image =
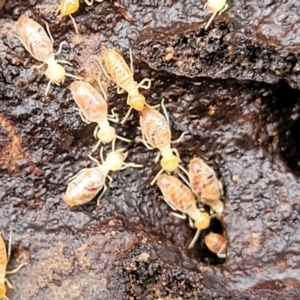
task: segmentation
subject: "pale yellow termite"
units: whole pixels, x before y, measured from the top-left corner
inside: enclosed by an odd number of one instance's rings
[[[192,248],[195,244],[200,234],[201,230],[207,229],[210,225],[211,217],[207,212],[203,212],[197,207],[197,203],[190,189],[185,185],[181,181],[175,177],[166,174],[162,174],[157,178],[157,183],[163,195],[166,202],[173,210],[182,212],[184,214],[177,214],[173,212],[171,214],[182,219],[186,219],[188,215],[190,226],[197,229],[196,233],[188,248]]]
[[[100,87],[102,91],[103,96],[92,86],[89,83],[81,81],[76,81],[71,84],[71,92],[74,99],[76,103],[79,106],[79,110],[82,120],[87,123],[95,122],[98,124],[94,132],[94,136],[98,138],[99,140],[95,147],[94,147],[92,151],[96,150],[99,146],[101,142],[105,143],[109,143],[113,141],[117,138],[126,142],[130,142],[131,140],[126,139],[117,135],[115,129],[109,124],[108,120],[115,122],[119,121],[117,117],[113,112],[113,116],[108,116],[107,108],[106,94],[99,80],[98,82]]]
[[[153,185],[160,174],[164,171],[170,172],[174,172],[178,170],[178,168],[182,169],[183,168],[179,165],[180,159],[178,152],[176,148],[171,148],[171,143],[175,143],[180,141],[186,132],[183,132],[179,139],[171,142],[171,132],[169,124],[168,116],[165,109],[164,105],[163,100],[161,105],[165,113],[166,117],[165,117],[155,109],[151,107],[145,106],[140,113],[140,123],[141,129],[143,136],[143,142],[146,147],[151,150],[155,148],[159,149],[160,152],[157,157],[155,161],[156,162],[158,161],[161,154],[162,158],[160,163],[162,168],[160,172],[156,175],[150,184]]]
[[[107,188],[105,183],[106,177],[112,182],[112,178],[108,175],[109,171],[115,171],[122,170],[128,167],[142,167],[142,165],[131,163],[126,163],[124,162],[128,154],[124,152],[124,149],[115,150],[113,145],[113,151],[108,154],[106,160],[104,160],[103,155],[103,148],[101,148],[100,155],[101,160],[102,164],[95,159],[93,157],[89,156],[93,161],[97,163],[98,167],[89,168],[85,168],[80,171],[72,178],[68,185],[67,190],[63,198],[67,205],[72,206],[81,205],[90,201],[103,189],[101,194],[96,201],[98,206],[102,197]]]
[[[37,60],[43,62],[43,63],[40,67],[47,63],[48,67],[45,74],[49,79],[49,83],[46,89],[45,95],[47,95],[49,91],[51,82],[52,83],[59,85],[64,82],[66,76],[72,77],[78,79],[82,79],[80,78],[68,73],[66,73],[64,67],[55,60],[55,56],[61,52],[62,46],[65,42],[62,42],[57,53],[53,53],[53,39],[51,35],[47,24],[46,24],[49,36],[46,33],[43,27],[39,24],[26,16],[20,16],[17,23],[19,38],[22,43],[28,52]],[[60,62],[68,63],[64,61],[60,61]]]
[[[227,244],[228,242],[226,239],[226,238],[219,234],[211,232],[205,238],[205,243],[209,250],[214,253],[217,254],[218,257],[221,258],[225,259],[226,257]]]
[[[71,18],[73,25],[77,34],[79,34],[78,28],[74,19],[72,16],[72,14],[76,12],[79,8],[80,5],[79,0],[62,0],[59,6],[57,14],[59,14],[59,17],[63,17],[68,16]],[[90,0],[92,1],[85,0],[85,3],[90,6],[93,5],[94,2],[101,2],[104,0]]]
[[[207,0],[207,1],[204,6],[204,9],[206,9],[210,12],[213,13],[206,25],[205,28],[206,31],[217,14],[220,15],[229,7],[226,0]]]
[[[127,102],[130,108],[121,122],[124,123],[128,117],[132,109],[134,109],[138,111],[142,110],[146,103],[145,97],[139,92],[139,88],[149,89],[151,85],[151,79],[145,78],[138,84],[134,79],[134,74],[131,49],[130,50],[130,58],[131,62],[129,67],[123,57],[116,50],[112,49],[106,49],[103,54],[104,68],[102,65],[101,61],[99,61],[102,68],[106,76],[117,84],[117,92],[122,94],[124,90],[128,93]]]
[[[198,158],[194,158],[189,162],[188,173],[189,179],[193,193],[195,194],[198,200],[205,204],[210,206],[220,217],[224,209],[224,204],[221,200],[222,194],[222,186],[220,182],[217,178],[215,173],[213,169],[208,166],[202,159]]]
[[[19,271],[22,267],[26,265],[25,263],[20,264],[16,269],[9,271],[6,270],[7,265],[10,257],[11,251],[11,244],[12,234],[10,233],[9,243],[8,250],[8,255],[7,253],[4,241],[1,234],[0,232],[0,299],[4,299],[9,300],[7,296],[6,295],[6,289],[5,282],[9,288],[14,289],[13,285],[10,282],[6,277],[7,274],[13,274]]]

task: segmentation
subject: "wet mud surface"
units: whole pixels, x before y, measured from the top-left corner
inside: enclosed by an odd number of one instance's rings
[[[75,37],[70,18],[56,21],[53,11],[35,9],[36,1],[6,3],[0,14],[0,154],[0,228],[7,242],[10,228],[13,229],[12,257],[7,270],[13,269],[20,261],[29,263],[19,273],[7,276],[18,290],[6,293],[10,299],[264,299],[299,299],[300,221],[300,161],[299,80],[297,71],[299,38],[299,4],[295,1],[270,1],[229,3],[229,9],[216,19],[206,33],[202,29],[210,15],[202,9],[204,2],[184,1],[141,1],[121,1],[135,20],[128,23],[112,3],[107,1],[88,7],[83,3],[74,16],[81,32],[81,38]],[[202,240],[209,230],[202,232],[201,237],[193,250],[186,249],[194,234],[188,223],[169,215],[171,210],[159,197],[158,186],[150,186],[150,182],[159,170],[159,165],[154,163],[157,152],[148,150],[137,140],[140,136],[138,115],[135,111],[124,125],[116,125],[117,134],[136,141],[129,144],[119,142],[117,147],[127,147],[128,161],[143,164],[143,169],[129,169],[111,174],[114,180],[97,208],[96,199],[80,207],[68,208],[62,199],[69,178],[77,173],[81,168],[94,165],[87,156],[95,142],[93,135],[95,124],[84,124],[75,110],[75,104],[68,88],[73,79],[68,78],[61,87],[51,86],[49,95],[44,97],[47,81],[42,69],[34,69],[39,63],[32,58],[15,36],[17,18],[25,13],[42,24],[41,20],[47,21],[55,40],[54,49],[65,39],[68,43],[58,57],[71,62],[73,66],[66,66],[67,72],[90,78],[99,71],[97,66],[88,60],[91,54],[100,54],[103,49],[113,47],[122,52],[128,61],[128,47],[133,46],[135,77],[138,81],[145,77],[154,78],[151,89],[142,91],[151,105],[159,104],[164,97],[174,140],[184,131],[189,132],[176,147],[182,157],[182,165],[186,167],[193,156],[200,156],[215,169],[224,186],[226,206],[224,217],[224,226],[229,237],[228,257],[225,262],[209,252]],[[115,87],[108,83],[109,107],[114,108],[122,117],[126,112],[126,94],[117,95]],[[221,227],[217,220],[212,221],[212,230],[219,231]],[[249,45],[255,49],[251,52],[244,51]],[[105,146],[105,153],[110,152],[110,146]]]

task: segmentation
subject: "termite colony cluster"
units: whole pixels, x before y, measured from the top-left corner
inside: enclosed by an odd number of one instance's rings
[[[193,158],[190,162],[187,170],[179,164],[181,160],[177,149],[170,147],[172,143],[180,142],[185,133],[184,131],[177,141],[171,141],[171,133],[168,116],[163,101],[159,105],[164,113],[162,114],[154,107],[147,104],[145,97],[139,92],[139,88],[150,89],[152,79],[146,78],[139,83],[135,82],[132,60],[132,55],[130,50],[131,63],[129,67],[122,56],[115,49],[106,49],[102,54],[102,59],[97,59],[105,76],[116,84],[118,93],[128,92],[127,103],[130,108],[122,120],[122,124],[126,121],[132,109],[139,112],[142,135],[142,141],[149,150],[158,149],[159,153],[155,160],[156,164],[160,160],[161,169],[151,181],[151,185],[157,183],[164,199],[171,209],[180,213],[171,212],[170,215],[189,220],[190,227],[197,229],[195,235],[188,247],[189,249],[193,247],[199,237],[201,230],[209,229],[212,218],[222,219],[222,214],[224,207],[222,187],[213,170],[201,158]],[[117,171],[128,167],[141,168],[141,165],[130,162],[125,162],[127,155],[124,148],[116,150],[115,145],[117,139],[127,142],[133,141],[117,135],[115,130],[108,121],[118,123],[119,119],[113,108],[108,115],[107,95],[98,76],[97,80],[101,93],[89,83],[84,81],[80,77],[67,73],[61,64],[69,62],[56,60],[55,56],[60,53],[64,42],[60,44],[58,52],[54,54],[53,47],[53,39],[50,33],[47,23],[45,23],[48,34],[41,25],[23,14],[17,21],[18,37],[25,48],[35,59],[47,65],[45,75],[50,79],[46,88],[45,95],[49,94],[51,83],[58,85],[62,84],[67,76],[77,79],[70,86],[71,93],[77,105],[82,120],[87,123],[97,123],[93,136],[98,140],[91,153],[100,147],[100,153],[101,163],[89,154],[89,158],[98,166],[91,168],[84,168],[73,177],[70,181],[63,199],[67,205],[72,206],[81,205],[90,201],[102,190],[97,202],[99,204],[102,196],[107,188],[106,181],[112,182],[112,178],[107,174],[111,171]],[[25,264],[21,264],[15,271],[5,271],[9,259],[11,240],[11,234],[8,253],[8,257],[2,237],[0,235],[0,297],[6,298],[5,282],[9,287],[13,287],[4,276],[18,271]],[[204,239],[207,248],[221,258],[226,258],[227,240],[225,236],[217,233],[210,232]],[[62,0],[57,11],[60,18],[70,15],[76,34],[80,33],[72,15],[79,7],[79,0]],[[213,14],[205,27],[206,30],[218,12],[220,14],[229,7],[225,0],[209,0],[204,6]],[[104,158],[102,144],[108,144],[112,143],[112,151]],[[85,0],[86,5],[92,5],[94,1]],[[172,173],[177,173],[178,177],[169,174]],[[96,3],[104,0],[95,0]]]

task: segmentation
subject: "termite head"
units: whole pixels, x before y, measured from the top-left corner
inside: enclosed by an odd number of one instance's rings
[[[127,156],[127,153],[123,152],[122,148],[113,152],[110,152],[107,157],[105,161],[105,163],[108,167],[109,165],[109,170],[113,171],[117,171],[121,169]]]
[[[205,212],[201,212],[201,217],[196,220],[195,220],[194,224],[195,228],[200,229],[200,230],[207,229],[210,225],[211,218],[209,214]]]
[[[6,287],[4,282],[1,282],[0,285],[0,299],[5,298],[6,292]]]
[[[176,156],[172,154],[168,154],[170,155],[163,155],[163,156],[160,163],[162,168],[168,172],[173,172],[177,170],[179,163],[179,158]]]
[[[206,7],[209,11],[213,13],[214,12],[221,11],[226,4],[226,0],[208,0],[206,4]]]
[[[48,67],[45,73],[45,74],[51,81],[52,82],[58,85],[59,85],[64,82],[65,78],[65,70],[63,66],[59,64],[55,61],[51,61],[48,65]]]
[[[134,94],[129,95],[128,101],[128,105],[132,108],[138,111],[142,111],[146,102],[145,98],[142,94],[138,93],[134,93]]]
[[[101,140],[104,144],[109,143],[112,141],[116,134],[116,132],[114,128],[110,126],[109,127],[101,128],[100,129],[97,134],[99,140]]]
[[[79,8],[79,0],[62,0],[59,8],[60,14],[61,17],[69,15],[75,13]]]

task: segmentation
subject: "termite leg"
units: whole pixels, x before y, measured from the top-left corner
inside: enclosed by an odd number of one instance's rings
[[[5,282],[10,289],[15,289],[15,288],[10,282],[7,278],[5,278]],[[6,271],[6,273],[7,273],[7,272]],[[7,299],[8,299],[8,298],[7,297]]]
[[[105,76],[106,77],[111,81],[113,81],[113,80],[106,71],[101,61],[97,56],[96,59],[97,59],[99,64],[101,68],[103,73]]]
[[[98,135],[98,132],[99,128],[100,130],[99,125],[97,125],[94,130],[93,135],[96,139]]]
[[[14,274],[18,272],[21,268],[27,265],[27,263],[23,263],[21,264],[16,268],[15,269],[10,271],[6,271],[6,274]]]
[[[103,152],[104,150],[103,145],[100,149],[100,159],[102,164],[104,164],[104,157]]]
[[[170,212],[169,215],[171,215],[177,218],[184,220],[186,220],[186,215],[181,214],[173,212]]]
[[[154,185],[154,184],[159,176],[164,172],[164,171],[163,167],[156,175],[152,181],[151,180],[150,185]]]
[[[76,34],[79,35],[79,30],[74,18],[73,17],[70,13],[69,17],[70,17],[74,27],[75,31]]]
[[[97,206],[101,205],[100,204],[100,201],[102,197],[107,189],[107,187],[105,184],[101,193],[97,199]]]
[[[195,228],[193,220],[190,218],[192,217],[188,217],[190,227],[193,228]]]
[[[175,144],[181,142],[181,141],[186,134],[189,134],[187,133],[189,132],[186,131],[182,132],[182,133],[179,138],[173,141],[171,141],[171,144]]]
[[[226,252],[227,242],[224,246],[223,244],[221,248],[218,252],[217,255],[220,259],[221,258],[225,259],[227,255],[225,255],[227,254],[223,252]]]
[[[151,150],[156,149],[150,145],[149,144],[146,139],[143,132],[142,133],[142,139],[141,140],[142,142],[148,150]]]
[[[180,163],[181,161],[180,156],[177,149],[175,148],[171,148],[171,149],[175,154],[177,157],[179,161]]]
[[[229,8],[229,5],[226,3],[224,7],[218,14],[219,15],[220,15],[226,10]]]
[[[210,18],[204,29],[207,30],[213,20],[217,14],[219,12],[215,11]]]
[[[171,209],[176,211],[177,209],[163,196],[159,196],[159,198],[164,200]]]
[[[99,147],[102,141],[99,139],[95,146],[92,148],[91,152],[95,152]]]
[[[36,66],[34,67],[37,69],[38,69],[42,68],[45,64],[45,63],[40,64],[42,65]]]
[[[178,175],[184,182],[190,189],[191,187],[190,182],[189,182],[184,175],[179,172],[178,171]],[[187,175],[188,175],[187,171],[182,167],[180,165],[178,166],[180,170],[181,170]]]
[[[164,103],[164,99],[162,99],[161,104],[162,109],[164,113],[167,123],[169,124],[169,116],[166,110]]]
[[[66,73],[65,72],[65,76],[73,78],[78,80],[82,80],[83,78],[78,76],[72,75],[74,74]]]
[[[134,140],[127,139],[118,135],[116,135],[116,139],[117,137],[118,139],[123,141],[126,142],[131,142]]]
[[[146,105],[147,107],[155,109],[160,107],[162,105],[160,104],[159,104],[152,106],[147,103],[145,103],[145,107]]]
[[[8,249],[8,261],[9,261],[11,254],[12,237],[12,230],[10,230],[9,240]],[[28,265],[25,263],[20,264],[16,269],[13,270],[7,271],[6,270],[6,274],[14,274],[18,272],[23,266]],[[14,288],[9,286],[10,282],[6,279],[9,282],[7,283],[10,288]]]
[[[82,121],[88,124],[92,123],[91,122],[87,120],[84,116],[82,112],[79,108],[74,108],[74,110],[78,111],[78,112],[80,116]],[[95,130],[99,127],[97,126]]]
[[[48,23],[42,20],[43,23],[45,24],[47,32],[52,43],[53,44],[54,44],[54,40],[51,34]]]
[[[46,88],[45,95],[46,97],[48,94],[50,89],[51,81],[50,79],[49,81]]]
[[[117,87],[117,94],[121,94],[125,93],[125,90],[122,88],[118,86]]]
[[[137,86],[137,88],[150,89],[151,85],[151,81],[155,79],[144,78]]]
[[[116,137],[115,137],[112,142],[112,152],[115,152],[115,147]]]
[[[132,72],[132,75],[134,75],[133,61],[132,50],[130,46],[129,50],[130,62],[130,68]]]
[[[113,180],[111,176],[107,175],[106,177],[107,177],[109,181],[109,185],[110,187]]]
[[[91,160],[97,164],[99,167],[101,165],[99,161],[95,158],[93,157],[89,154],[88,156],[90,160]]]
[[[111,112],[112,114],[107,116],[108,120],[114,122],[114,123],[118,123],[119,121],[118,114],[116,113],[115,112],[116,107],[112,109]]]
[[[180,166],[178,166],[180,170],[184,172],[184,173],[189,179],[189,174],[187,170],[183,167],[179,165]]]
[[[200,229],[197,229],[196,233],[194,237],[188,247],[188,249],[189,249],[193,248],[198,239],[200,235],[201,231]]]
[[[67,61],[63,60],[56,60],[56,62],[61,63],[67,64],[71,66],[73,66],[73,64]]]
[[[156,157],[154,161],[156,163],[159,161],[161,154],[160,152],[159,152]],[[152,150],[151,148],[150,150]]]
[[[107,118],[107,120],[114,123],[118,123],[119,121],[118,117],[117,116],[115,117],[108,115]]]
[[[140,164],[130,163],[123,163],[123,167],[120,169],[122,170],[126,169],[127,167],[131,167],[140,168],[144,166]]]
[[[107,102],[107,94],[104,89],[101,83],[100,78],[98,75],[97,81],[102,93],[102,95]]]

